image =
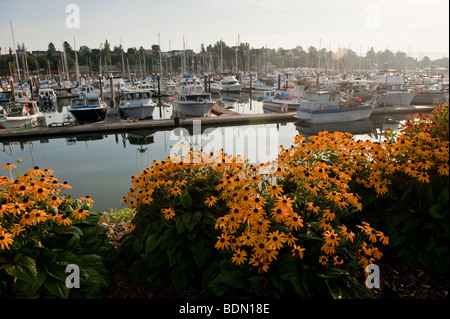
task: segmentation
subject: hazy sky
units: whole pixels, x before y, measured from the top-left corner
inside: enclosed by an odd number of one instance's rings
[[[116,0],[101,1],[86,0],[0,0],[0,46],[3,50],[13,46],[10,23],[12,21],[16,45],[23,42],[28,50],[46,50],[49,42],[53,42],[59,50],[63,39],[73,45],[75,38],[77,47],[84,44],[91,48],[97,48],[107,39],[112,48],[122,42],[124,47],[150,48],[152,44],[158,44],[159,32],[162,51],[183,49],[183,36],[188,48],[198,52],[202,43],[206,46],[215,43],[221,39],[230,47],[244,41],[254,48],[268,47],[289,49],[301,45],[306,51],[309,46],[325,48],[334,51],[339,47],[349,48],[363,55],[372,45],[376,51],[383,51],[387,48],[393,52],[402,51],[416,58],[419,52],[433,59],[449,55],[449,0],[310,0],[306,1],[294,0]],[[77,11],[71,4],[76,5]]]

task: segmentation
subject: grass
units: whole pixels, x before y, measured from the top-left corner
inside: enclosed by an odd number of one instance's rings
[[[103,212],[101,213],[99,223],[113,224],[123,222],[131,221],[135,214],[136,213],[135,209],[131,208],[126,208],[120,209],[112,208],[107,212]]]

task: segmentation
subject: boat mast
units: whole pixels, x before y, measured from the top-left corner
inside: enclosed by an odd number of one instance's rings
[[[121,39],[121,50],[122,66],[122,77],[124,77],[125,73],[124,55],[124,52],[122,42],[122,37]]]
[[[74,46],[75,60],[76,76],[76,81],[79,82],[80,80],[80,76],[78,60],[77,53],[75,38],[74,39]]]
[[[159,48],[159,52],[160,68],[160,74],[159,78],[161,79],[162,75],[163,75],[162,64],[162,59],[161,46],[160,37],[160,33],[158,33],[158,38]]]
[[[15,57],[17,69],[18,75],[18,80],[21,81],[20,69],[19,62],[17,54],[16,46],[14,36],[12,22],[12,20],[10,20],[11,32],[12,33],[13,45]]]

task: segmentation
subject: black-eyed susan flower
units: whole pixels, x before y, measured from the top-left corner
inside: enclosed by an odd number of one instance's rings
[[[9,232],[15,236],[17,236],[22,232],[25,230],[24,226],[23,226],[19,224],[13,224],[8,230]]]
[[[295,258],[302,259],[304,255],[305,248],[299,247],[301,246],[294,245],[292,250],[291,251],[291,256]]]
[[[65,214],[57,214],[55,217],[56,222],[58,226],[68,226],[72,224],[72,220]]]
[[[13,168],[17,168],[17,166],[13,164],[9,163],[8,163],[2,167],[3,170],[7,170],[5,169],[12,170]]]
[[[2,250],[9,248],[9,246],[13,244],[14,241],[11,234],[3,230],[1,231],[0,232],[0,246]]]
[[[291,234],[293,233],[288,233],[286,236],[286,242],[289,247],[292,247],[296,244],[294,243],[298,240]]]
[[[228,249],[230,246],[230,236],[226,233],[222,233],[218,238],[217,236],[218,241],[216,242],[215,247],[217,250],[221,250]]]
[[[287,239],[285,234],[281,233],[277,230],[273,232],[270,232],[268,235],[267,247],[268,245],[269,249],[270,249],[274,250],[282,248]]]
[[[339,227],[340,231],[340,235],[348,241],[352,243],[353,243],[354,239],[356,235],[344,225],[342,225]]]
[[[344,263],[344,261],[340,256],[336,255],[334,256],[333,257],[333,265],[336,266],[342,266]]]
[[[318,262],[322,265],[327,265],[328,261],[328,257],[323,255],[321,255],[320,257],[319,255],[319,259]]]
[[[280,197],[283,192],[283,190],[281,186],[277,184],[271,184],[273,185],[269,185],[266,190],[270,195],[272,197]]]
[[[247,252],[244,250],[238,249],[237,248],[235,252],[232,257],[231,260],[238,265],[240,265],[244,263],[247,260],[246,255],[247,257]]]
[[[47,220],[47,214],[45,211],[38,209],[33,209],[30,213],[31,218],[33,221],[33,223],[38,223],[43,222]]]
[[[93,202],[95,201],[91,198],[89,198],[91,197],[87,195],[83,197],[78,198],[83,201],[84,201],[89,204],[95,203]]]
[[[133,232],[136,228],[137,227],[133,224],[131,223],[125,227],[125,231],[128,233],[129,233]]]
[[[75,220],[85,220],[88,215],[89,217],[89,211],[85,210],[81,208],[80,209],[76,209],[71,212],[71,214]]]
[[[163,214],[165,219],[168,220],[169,220],[175,217],[176,214],[173,208],[163,208],[162,210],[161,208],[161,213]]]
[[[46,202],[47,204],[47,205],[51,206],[58,207],[61,205],[62,201],[58,196],[53,196],[49,198],[48,198]]]
[[[218,199],[217,197],[213,196],[210,197],[205,200],[205,204],[209,207],[211,207],[215,205],[217,203]]]
[[[286,217],[284,221],[285,225],[292,229],[296,230],[296,231],[303,227],[303,221],[301,217],[296,213],[291,213]]]
[[[334,232],[334,230],[328,230],[323,233],[323,238],[325,241],[325,243],[331,246],[339,246],[339,242],[340,238],[337,233]]]

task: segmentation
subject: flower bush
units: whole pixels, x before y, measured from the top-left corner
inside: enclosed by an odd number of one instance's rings
[[[448,259],[448,194],[448,142],[424,131],[404,133],[383,142],[355,141],[351,134],[338,132],[330,133],[324,131],[307,139],[297,135],[294,145],[288,148],[282,146],[276,162],[250,166],[244,159],[228,156],[224,152],[203,154],[191,152],[184,158],[170,158],[154,164],[132,180],[133,187],[122,201],[137,210],[134,222],[136,230],[127,236],[125,250],[130,262],[130,276],[137,281],[158,285],[169,283],[182,290],[191,285],[198,288],[204,297],[318,297],[370,297],[372,293],[363,285],[366,265],[378,262],[388,245],[393,246],[400,257],[408,255],[409,259],[430,266],[436,256],[435,265]]]
[[[114,261],[115,255],[114,249],[105,236],[106,230],[98,224],[98,215],[90,211],[92,200],[87,196],[76,200],[61,192],[71,187],[65,182],[60,183],[53,175],[51,170],[41,170],[37,166],[20,176],[16,172],[14,180],[12,172],[16,165],[8,163],[2,168],[9,171],[9,176],[0,176],[0,293],[1,297],[16,298],[97,298],[102,295],[102,290],[111,284],[111,278],[106,266]],[[79,290],[65,284],[69,274],[66,270],[67,265],[77,265],[80,271],[80,285]]]

